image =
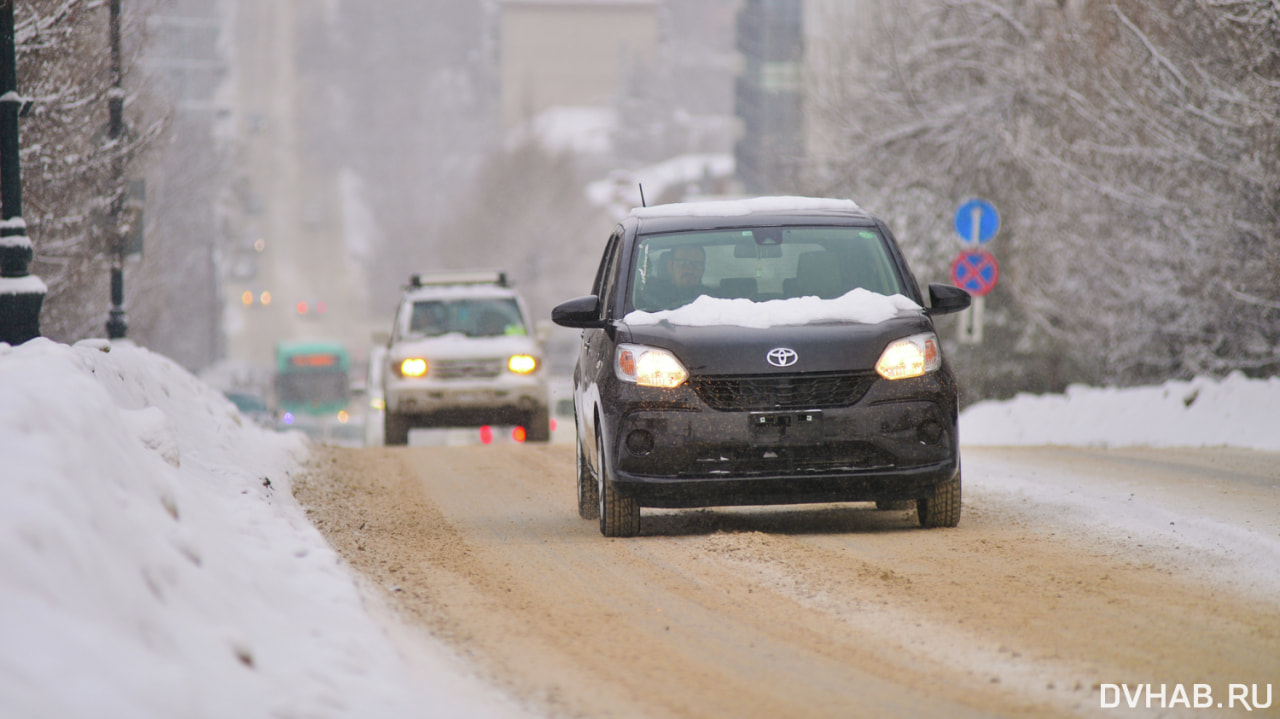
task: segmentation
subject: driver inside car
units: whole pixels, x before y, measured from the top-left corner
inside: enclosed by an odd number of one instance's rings
[[[659,260],[655,276],[646,282],[641,303],[645,309],[652,311],[677,308],[688,304],[699,296],[707,293],[707,289],[702,282],[705,265],[705,252],[702,247],[690,245],[676,247],[664,254]]]

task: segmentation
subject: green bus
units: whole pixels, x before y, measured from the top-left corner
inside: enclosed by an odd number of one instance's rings
[[[345,345],[332,341],[307,340],[276,343],[275,401],[283,424],[290,425],[304,416],[319,418],[337,417],[344,422],[350,399],[349,375],[351,364]]]

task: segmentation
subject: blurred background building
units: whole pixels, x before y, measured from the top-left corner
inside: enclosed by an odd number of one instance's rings
[[[734,146],[738,176],[748,194],[766,194],[794,189],[803,158],[804,138],[804,78],[805,40],[803,0],[746,0],[738,16],[736,46],[743,59],[743,71],[736,82],[735,111],[742,124],[742,132]]]
[[[659,0],[617,0],[609,3],[557,0],[506,0],[499,5],[498,54],[503,129],[509,129],[529,121],[551,108],[613,107],[623,92],[628,78],[651,69],[659,49]]]
[[[146,269],[135,262],[125,266],[126,305],[129,309],[129,336],[145,340],[146,345],[188,367],[199,368],[227,351],[222,323],[223,264],[227,237],[227,216],[222,207],[229,179],[227,122],[231,113],[225,92],[231,70],[225,50],[228,43],[228,3],[203,0],[163,0],[144,21],[145,39],[139,66],[150,82],[145,92],[168,111],[168,136],[151,147],[145,175],[146,201],[142,248]]]

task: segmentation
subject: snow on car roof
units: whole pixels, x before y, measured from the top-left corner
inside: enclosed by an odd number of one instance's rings
[[[516,290],[510,287],[493,284],[442,284],[438,285],[425,285],[414,288],[407,288],[403,297],[408,300],[439,299],[507,298],[517,296]]]
[[[687,202],[635,208],[631,212],[632,216],[640,218],[681,216],[699,217],[704,216],[734,216],[773,212],[826,210],[856,211],[860,209],[852,200],[793,196],[769,196],[743,199]]]
[[[924,308],[901,294],[886,296],[861,288],[855,288],[841,297],[826,299],[811,296],[755,302],[748,299],[724,299],[702,295],[691,303],[679,308],[657,312],[633,311],[627,314],[623,321],[637,325],[658,324],[665,321],[673,325],[692,326],[733,326],[760,329],[777,326],[789,326],[829,322],[855,322],[875,325],[907,312],[918,312]]]

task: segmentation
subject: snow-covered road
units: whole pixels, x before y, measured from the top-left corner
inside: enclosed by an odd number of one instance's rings
[[[1280,456],[1252,451],[1209,449],[1173,451],[1048,448],[967,448],[965,516],[956,530],[921,530],[912,512],[879,512],[867,504],[644,512],[640,538],[607,541],[574,511],[572,446],[502,446],[327,449],[314,474],[297,482],[298,496],[335,547],[408,624],[444,639],[474,661],[487,679],[534,712],[547,715],[676,716],[1064,716],[1105,715],[1103,685],[1205,684],[1225,700],[1233,686],[1280,684],[1277,520],[1266,513],[1280,498]],[[1148,711],[1144,701],[1138,716],[1215,715],[1165,699]]]

